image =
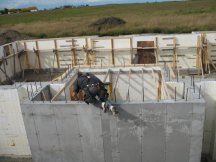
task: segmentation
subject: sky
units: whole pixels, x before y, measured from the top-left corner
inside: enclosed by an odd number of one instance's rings
[[[7,8],[11,9],[12,8],[21,8],[25,7],[34,6],[38,7],[40,9],[45,9],[53,8],[66,5],[80,5],[84,4],[95,5],[109,4],[128,3],[137,3],[148,2],[152,2],[171,1],[175,1],[173,0],[0,0],[0,9]]]

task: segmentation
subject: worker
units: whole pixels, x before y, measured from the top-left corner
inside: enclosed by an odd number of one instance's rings
[[[74,87],[73,96],[78,99],[77,95],[81,89],[82,90],[84,91],[84,101],[88,104],[90,103],[98,107],[99,107],[105,112],[108,110],[112,112],[114,116],[115,115],[119,113],[118,112],[114,106],[108,101],[108,99],[109,93],[108,95],[107,90],[105,87],[104,83],[94,75],[91,73],[86,73],[78,72],[78,76],[75,82],[74,83]]]

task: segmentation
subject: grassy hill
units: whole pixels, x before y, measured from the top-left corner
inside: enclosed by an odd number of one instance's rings
[[[139,33],[182,33],[200,30],[216,30],[216,0],[191,0],[193,1],[172,2],[133,4],[127,4],[95,6],[62,9],[42,11],[31,13],[24,13],[9,15],[0,15],[0,29],[2,30],[7,29],[16,30],[22,33],[37,37],[56,37],[69,36],[92,35],[98,34],[101,35],[113,35]],[[117,27],[98,29],[89,25],[97,20],[104,17],[110,17],[112,16],[118,17],[126,21],[126,24]]]

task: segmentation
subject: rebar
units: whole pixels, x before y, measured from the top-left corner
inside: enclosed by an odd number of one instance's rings
[[[199,100],[201,97],[201,86],[200,84],[199,93]]]
[[[67,103],[66,92],[65,91],[65,87],[64,90],[64,94],[66,103]]]
[[[33,89],[32,84],[30,84],[31,88],[31,97],[33,97]]]
[[[193,77],[193,88],[195,94],[195,86],[194,75]]]
[[[183,94],[182,99],[184,99],[185,93],[185,82],[183,82]]]
[[[27,92],[29,100],[30,100],[29,92],[28,85],[27,87]]]
[[[188,89],[187,87],[186,96],[186,102],[188,99]]]
[[[144,72],[142,68],[142,87],[143,99],[143,103],[144,101]]]
[[[116,102],[116,98],[115,87],[113,93],[114,91],[115,104]]]

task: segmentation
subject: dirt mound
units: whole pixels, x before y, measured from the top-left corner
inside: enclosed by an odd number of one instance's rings
[[[23,40],[30,39],[32,38],[28,36],[20,33],[16,31],[12,30],[8,30],[8,31],[1,32],[0,35],[0,45],[1,45],[12,42],[18,40]]]
[[[126,22],[123,20],[119,18],[115,17],[105,17],[107,18],[103,18],[99,19],[90,25],[91,27],[95,27],[99,30],[103,30],[102,29],[114,27],[125,24]]]

